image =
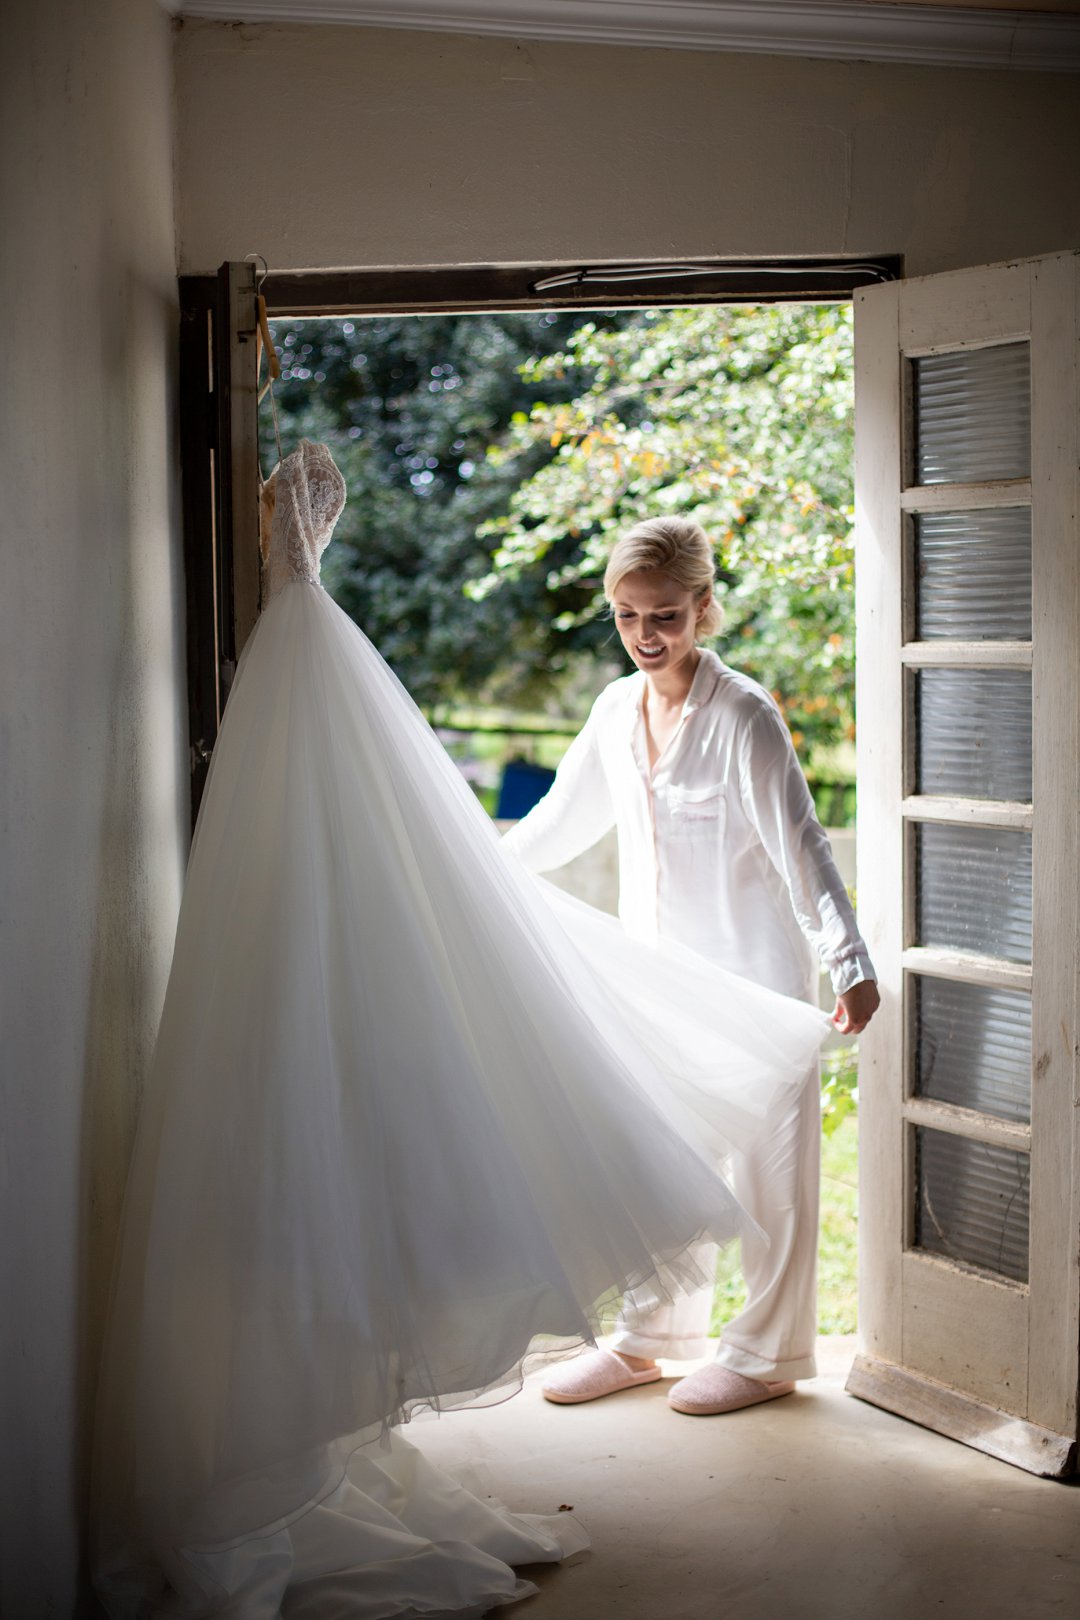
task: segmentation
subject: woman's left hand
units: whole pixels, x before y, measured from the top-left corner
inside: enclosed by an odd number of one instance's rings
[[[837,1030],[843,1034],[858,1034],[866,1027],[881,1002],[875,980],[863,980],[848,990],[838,995],[832,1019]]]

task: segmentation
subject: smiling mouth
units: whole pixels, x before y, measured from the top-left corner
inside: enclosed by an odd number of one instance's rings
[[[667,649],[662,645],[655,647],[647,647],[638,645],[636,649],[638,655],[648,660],[654,661],[662,655]]]

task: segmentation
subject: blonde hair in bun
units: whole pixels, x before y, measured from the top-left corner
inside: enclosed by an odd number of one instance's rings
[[[723,610],[715,595],[716,568],[712,547],[702,527],[691,519],[679,517],[656,517],[638,523],[617,541],[608,559],[603,582],[604,595],[610,605],[621,580],[630,573],[640,571],[658,571],[669,575],[681,589],[690,591],[698,599],[707,597],[707,604],[697,626],[697,639],[705,639],[716,635],[723,626]]]

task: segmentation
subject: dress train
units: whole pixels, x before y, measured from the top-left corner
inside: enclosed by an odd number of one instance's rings
[[[413,1411],[496,1398],[517,1388],[525,1358],[591,1342],[606,1302],[649,1279],[662,1297],[702,1282],[689,1250],[704,1234],[726,1242],[748,1221],[704,1154],[749,1139],[803,1075],[827,1025],[825,1017],[678,951],[658,952],[627,939],[616,923],[545,890],[512,860],[418,711],[366,638],[317,585],[318,562],[345,493],[327,451],[306,443],[279,468],[267,606],[240,661],[211,768],[192,852],[158,1043],[143,1105],[125,1205],[100,1388],[94,1494],[97,1588],[115,1616],[461,1616],[524,1594],[509,1564],[559,1556],[584,1539],[565,1514],[547,1523],[505,1515],[469,1497],[389,1430]]]

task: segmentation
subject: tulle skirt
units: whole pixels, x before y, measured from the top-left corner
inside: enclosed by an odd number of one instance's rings
[[[804,1074],[827,1025],[823,1015],[731,976],[678,948],[658,951],[628,939],[616,923],[532,880],[508,853],[401,686],[362,634],[318,586],[296,582],[272,600],[244,652],[218,740],[192,853],[156,1054],[145,1096],[125,1206],[100,1393],[94,1475],[98,1587],[113,1614],[367,1614],[463,1613],[521,1594],[504,1567],[501,1596],[488,1591],[500,1550],[556,1557],[574,1532],[505,1517],[495,1534],[477,1504],[440,1538],[438,1502],[450,1492],[388,1429],[417,1409],[492,1398],[516,1388],[528,1353],[557,1353],[592,1338],[604,1301],[649,1279],[668,1292],[701,1284],[687,1248],[704,1234],[726,1241],[748,1220],[709,1160],[752,1137]],[[392,1565],[386,1588],[372,1572]]]

